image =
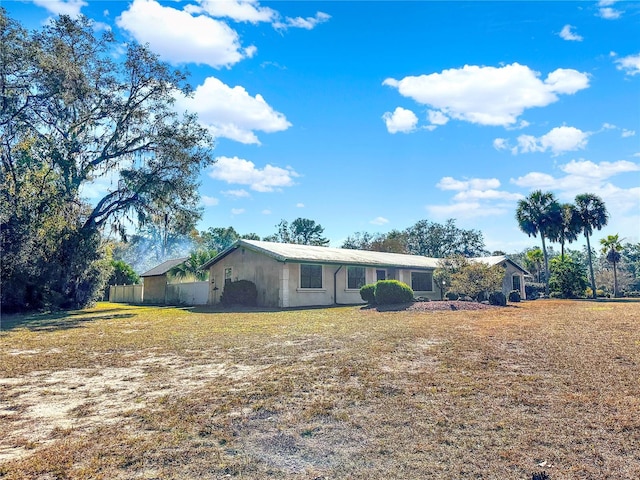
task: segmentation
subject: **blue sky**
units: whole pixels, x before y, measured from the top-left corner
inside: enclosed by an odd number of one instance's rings
[[[58,13],[83,14],[97,22],[97,28],[110,28],[122,43],[133,40],[148,44],[164,61],[189,69],[196,97],[177,101],[179,106],[195,111],[216,137],[216,164],[202,174],[201,196],[204,213],[199,229],[232,226],[240,233],[273,234],[280,219],[310,218],[321,224],[334,247],[356,231],[379,232],[405,228],[424,218],[438,223],[454,217],[459,227],[483,231],[487,249],[514,252],[540,242],[521,233],[514,218],[517,201],[534,189],[552,190],[561,202],[571,202],[579,192],[601,195],[610,212],[609,226],[594,235],[596,239],[616,232],[628,242],[640,242],[640,2],[548,2],[456,2],[452,1],[366,2],[265,2],[236,0],[130,1],[36,0],[29,2],[3,0],[3,6],[27,27],[36,28]],[[95,191],[109,186],[96,183]]]

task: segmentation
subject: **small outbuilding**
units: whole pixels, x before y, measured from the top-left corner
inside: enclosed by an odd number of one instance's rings
[[[209,304],[218,304],[226,282],[248,280],[256,285],[258,294],[257,301],[258,306],[277,307],[297,307],[363,303],[360,293],[360,286],[381,280],[395,279],[410,285],[415,295],[436,300],[440,299],[440,291],[434,286],[433,273],[438,266],[439,259],[413,255],[259,241],[241,239],[201,267],[209,270]],[[525,299],[524,280],[525,270],[505,256],[474,259],[491,265],[500,264],[505,267],[504,294],[516,288]]]
[[[188,258],[180,258],[168,260],[140,275],[143,279],[143,303],[154,304],[164,304],[167,300],[167,286],[168,282],[167,275],[168,271],[175,266],[184,263]]]

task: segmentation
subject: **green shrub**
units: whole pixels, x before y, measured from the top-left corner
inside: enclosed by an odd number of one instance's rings
[[[376,283],[375,290],[375,302],[380,305],[404,303],[412,302],[414,297],[414,292],[408,285],[397,280],[381,280]]]
[[[509,294],[508,298],[509,302],[516,303],[521,301],[521,295],[519,291],[517,290],[513,290],[509,292]]]
[[[531,300],[536,299],[541,295],[545,293],[545,283],[530,282],[525,284],[525,290],[526,298]]]
[[[366,284],[360,288],[360,295],[363,301],[367,302],[369,304],[376,304],[375,294],[376,284]]]
[[[555,292],[550,292],[549,297],[550,298],[556,298],[554,299],[564,298],[563,294],[561,292],[553,291]]]
[[[234,282],[229,282],[225,284],[221,298],[221,303],[226,306],[233,305],[255,306],[257,302],[257,290],[256,286],[253,282],[246,280],[239,280]]]
[[[445,296],[448,299],[446,300],[454,301],[459,299],[459,297],[458,293],[454,292],[447,292]]]
[[[504,293],[500,291],[496,291],[489,294],[489,304],[499,306],[506,306],[507,302],[507,301],[506,297]]]
[[[549,281],[550,292],[559,294],[559,297],[554,296],[551,298],[577,298],[583,295],[588,285],[586,274],[586,270],[582,264],[575,262],[568,256],[563,259],[559,258],[554,258],[550,263],[550,267],[551,273]]]
[[[626,297],[635,298],[639,298],[640,296],[640,291],[628,291],[624,293],[625,298]]]

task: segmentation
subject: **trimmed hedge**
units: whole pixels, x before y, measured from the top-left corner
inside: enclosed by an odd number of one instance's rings
[[[376,304],[375,294],[376,284],[366,284],[360,288],[360,293],[362,300],[366,302],[371,305]]]
[[[521,301],[521,295],[519,291],[517,290],[513,290],[509,292],[509,294],[508,298],[509,302],[516,303]]]
[[[492,305],[501,306],[505,306],[507,305],[507,301],[506,297],[503,292],[497,291],[499,292],[492,292],[489,296],[489,304]]]
[[[445,296],[448,299],[446,300],[454,301],[459,299],[459,297],[458,293],[449,291],[451,292],[447,292]]]
[[[233,282],[233,281],[225,284],[221,298],[221,303],[226,306],[232,305],[255,306],[257,303],[257,287],[253,282],[246,280],[240,280]]]
[[[382,305],[389,304],[408,303],[413,301],[414,297],[414,291],[406,284],[397,280],[380,280],[375,285],[375,300],[377,304]]]

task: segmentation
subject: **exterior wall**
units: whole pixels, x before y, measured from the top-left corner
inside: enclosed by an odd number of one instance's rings
[[[520,276],[520,294],[522,299],[526,299],[525,284],[525,280],[524,273],[520,270],[515,267],[511,264],[507,262],[505,270],[505,276],[503,280],[502,291],[506,296],[513,290],[513,276]]]
[[[322,288],[318,289],[303,289],[299,288],[300,282],[300,263],[288,263],[288,305],[280,305],[286,307],[315,306],[330,305],[334,304],[334,273],[340,266],[323,265],[323,275]]]
[[[276,307],[281,306],[280,295],[282,279],[283,264],[265,255],[240,247],[210,267],[209,272],[209,281],[208,304],[219,304],[224,287],[226,268],[231,268],[231,281],[247,280],[256,284],[258,293],[257,302],[258,306],[267,306]]]
[[[166,287],[167,283],[165,275],[161,275],[157,276],[143,277],[144,292],[143,297],[143,303],[160,304],[164,304],[166,296]]]

